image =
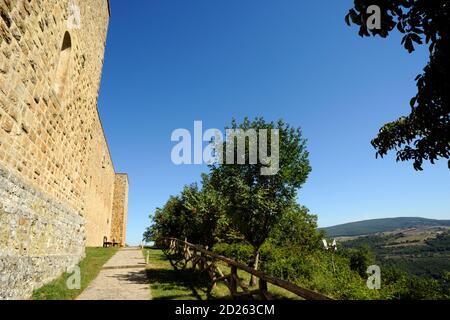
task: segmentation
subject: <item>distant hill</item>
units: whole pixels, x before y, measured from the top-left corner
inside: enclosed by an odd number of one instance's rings
[[[328,237],[355,236],[371,234],[375,233],[392,231],[398,229],[403,229],[423,227],[429,227],[450,226],[450,220],[439,220],[414,217],[401,217],[397,218],[389,218],[368,220],[343,224],[320,229],[325,231]]]

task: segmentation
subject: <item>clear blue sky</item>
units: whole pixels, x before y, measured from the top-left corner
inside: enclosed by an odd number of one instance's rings
[[[99,104],[100,111],[116,169],[129,174],[130,181],[127,243],[139,244],[143,232],[150,223],[148,216],[158,207],[162,206],[171,194],[177,194],[184,185],[199,180],[201,172],[208,171],[205,166],[176,166],[171,162],[170,153],[174,144],[170,139],[173,130],[179,128],[193,129],[194,120],[202,120],[204,127],[223,129],[234,118],[262,116],[268,120],[282,119],[293,125],[302,127],[304,136],[308,139],[312,172],[299,195],[299,201],[319,216],[319,226],[325,226],[371,218],[402,216],[418,216],[434,218],[450,218],[450,178],[446,160],[425,168],[425,172],[415,172],[410,163],[400,164],[389,158],[376,161],[370,142],[382,124],[409,112],[409,101],[416,91],[414,80],[427,61],[426,51],[422,50],[411,55],[401,48],[399,36],[395,35],[387,39],[359,38],[357,29],[346,26],[344,16],[354,1],[250,0],[135,0],[129,1],[111,0],[112,11]]]

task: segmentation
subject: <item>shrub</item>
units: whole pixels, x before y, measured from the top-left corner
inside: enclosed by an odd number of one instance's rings
[[[213,251],[218,254],[226,257],[243,263],[248,264],[251,259],[253,255],[253,250],[252,246],[244,243],[235,243],[231,244],[223,243],[218,243],[213,247]]]

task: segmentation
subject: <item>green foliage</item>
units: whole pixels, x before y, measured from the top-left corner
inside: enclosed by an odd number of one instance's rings
[[[349,254],[345,253],[334,256],[334,262],[337,269],[334,273],[330,252],[323,251],[320,247],[321,239],[323,234],[316,229],[316,217],[308,213],[307,208],[297,206],[283,216],[272,232],[269,238],[261,248],[261,270],[268,274],[317,291],[338,299],[377,299],[383,297],[380,292],[368,289],[365,282],[366,274],[361,277],[359,273],[351,269]],[[214,245],[214,251],[220,254],[245,263],[252,260],[252,247],[244,242],[238,242],[230,244],[222,243]]]
[[[202,188],[200,191],[196,185],[184,189],[183,193],[184,205],[196,219],[194,223],[188,227],[197,235],[188,237],[190,239],[194,241],[194,243],[202,244],[211,248],[215,243],[221,239],[227,238],[227,236],[231,231],[230,221],[224,213],[225,203],[223,198],[210,183],[210,177],[204,173],[202,176]]]
[[[249,148],[246,148],[246,164],[241,165],[227,164],[211,165],[211,182],[227,201],[226,211],[233,225],[254,248],[256,253],[267,238],[275,225],[282,217],[285,212],[292,206],[297,193],[297,189],[306,181],[308,175],[311,170],[306,149],[306,141],[302,138],[300,129],[295,129],[280,121],[278,123],[266,122],[260,117],[252,121],[246,119],[239,126],[234,120],[230,128],[246,131],[250,129],[260,130],[265,128],[269,132],[274,129],[279,129],[279,171],[274,175],[261,175],[261,170],[265,165],[259,162],[255,164],[249,164]],[[237,143],[235,143],[235,157],[237,154]],[[215,148],[225,148],[225,144]],[[270,137],[268,144],[272,141]]]
[[[263,246],[261,252],[261,266],[262,270],[273,276],[293,282],[298,281],[296,280],[310,281],[312,277],[313,271],[309,255],[304,252],[299,248],[290,248],[290,250],[286,250],[286,248],[278,246],[270,242],[269,242]]]
[[[309,251],[318,247],[324,237],[323,231],[317,231],[317,216],[310,214],[308,209],[306,207],[295,204],[288,208],[278,223],[274,227],[270,235],[269,241],[276,246],[281,246],[287,248],[295,248],[298,250]]]
[[[360,274],[359,272],[363,267],[358,270],[351,269],[350,254],[346,253],[336,254],[332,259],[331,252],[324,251],[321,247],[321,240],[324,236],[323,231],[317,231],[317,217],[310,214],[306,207],[296,206],[287,212],[276,226],[267,242],[261,247],[261,269],[270,275],[275,276],[322,293],[338,299],[373,299],[380,298],[380,293],[367,288],[364,280],[368,277],[365,273],[366,269]],[[369,260],[363,260],[365,265]]]
[[[224,243],[218,243],[213,247],[213,251],[220,255],[224,256],[243,263],[248,264],[251,260],[253,256],[254,251],[252,246],[244,243],[234,243],[230,244]]]
[[[450,231],[449,233],[445,233],[439,234],[436,238],[427,240],[426,243],[429,247],[430,252],[431,251],[449,251],[450,253]]]
[[[428,159],[431,163],[440,158],[449,159],[450,153],[450,103],[448,94],[450,87],[450,17],[449,12],[450,0],[354,0],[354,6],[345,18],[347,24],[353,23],[359,26],[359,36],[376,36],[387,37],[395,28],[403,35],[402,44],[409,53],[413,52],[415,46],[425,44],[429,45],[430,59],[425,67],[424,72],[416,77],[418,92],[410,101],[411,111],[409,115],[387,124],[381,128],[377,138],[372,141],[373,146],[377,149],[377,155],[382,157],[387,154],[389,150],[397,150],[397,161],[414,160],[413,166],[417,170],[422,170],[423,161]],[[368,30],[367,21],[371,13],[367,13],[367,8],[371,5],[378,5],[381,10],[381,29]],[[450,159],[448,165],[450,170]]]
[[[323,233],[317,230],[317,217],[310,214],[308,208],[298,205],[294,205],[288,210],[274,227],[269,237],[266,242],[261,248],[261,262],[270,268],[270,274],[274,275],[278,275],[285,279],[289,278],[289,275],[294,275],[299,272],[296,268],[297,262],[290,263],[284,260],[295,261],[298,254],[307,254],[320,248],[321,239],[323,238]],[[220,243],[214,246],[214,251],[222,255],[244,263],[247,263],[252,260],[254,252],[251,245],[247,244],[243,240],[229,244],[225,243]],[[282,255],[286,253],[286,258]]]
[[[348,257],[337,255],[333,259],[337,271],[334,271],[330,253],[317,249],[310,251],[305,251],[299,248],[295,251],[292,247],[288,250],[283,247],[274,246],[269,242],[262,247],[261,252],[261,269],[265,272],[273,276],[278,277],[315,291],[320,292],[336,299],[375,299],[380,298],[380,292],[368,289],[364,279],[356,272],[350,269]]]
[[[375,259],[373,254],[367,246],[363,246],[356,249],[352,249],[347,252],[350,262],[350,269],[357,272],[362,277],[367,277],[366,271],[369,266],[374,264]]]
[[[207,175],[202,175],[202,188],[200,189],[196,183],[185,187],[179,196],[172,196],[162,209],[158,208],[153,217],[153,223],[144,234],[144,240],[155,240],[161,237],[172,237],[182,239],[186,239],[193,243],[212,247],[219,239],[224,238],[229,234],[233,234],[230,230],[230,224],[224,212],[224,206],[223,199],[217,191],[213,188]]]
[[[144,240],[155,240],[161,237],[175,237],[211,247],[218,241],[231,241],[243,238],[254,247],[253,267],[257,268],[259,249],[277,224],[287,214],[284,223],[284,228],[295,228],[298,233],[292,241],[307,245],[311,234],[315,232],[315,219],[313,228],[308,223],[302,224],[301,219],[308,217],[307,210],[296,205],[295,201],[297,191],[306,180],[311,170],[306,149],[306,141],[302,138],[300,129],[295,129],[282,122],[265,122],[261,117],[251,121],[246,118],[241,125],[232,121],[232,129],[242,132],[252,129],[259,133],[261,129],[267,130],[268,136],[267,146],[271,148],[266,152],[277,152],[279,157],[278,166],[279,170],[273,175],[262,175],[262,169],[272,167],[273,163],[262,163],[250,164],[250,143],[246,139],[245,164],[219,164],[210,166],[210,175],[202,175],[202,189],[195,184],[185,187],[179,196],[172,196],[163,208],[158,208],[152,218],[153,223],[144,234]],[[278,129],[279,144],[272,149],[273,129]],[[234,142],[235,163],[239,163],[237,159],[239,144]],[[216,152],[225,147],[227,142],[215,146]],[[280,241],[284,241],[280,232],[276,238]]]
[[[401,270],[393,268],[383,268],[382,286],[386,288],[385,291],[388,292],[391,299],[414,300],[428,300],[449,299],[450,297],[443,286],[441,286],[437,280],[428,279],[409,275]]]
[[[443,275],[443,278],[446,283],[450,284],[450,270],[449,272],[445,272]]]
[[[189,216],[183,205],[182,200],[179,196],[171,196],[163,208],[157,208],[154,215],[151,217],[153,224],[148,228],[144,234],[144,240],[149,241],[154,241],[161,237],[174,237],[184,239],[189,231],[184,228],[189,225]]]

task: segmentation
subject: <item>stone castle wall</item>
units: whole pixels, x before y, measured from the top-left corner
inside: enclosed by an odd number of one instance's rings
[[[33,288],[37,288],[56,277],[67,267],[75,265],[83,257],[85,238],[85,222],[78,212],[63,204],[49,197],[32,187],[23,183],[22,180],[0,165],[0,299],[15,299],[28,297],[32,292]]]
[[[126,245],[125,244],[126,232],[126,226],[128,207],[128,176],[125,174],[116,174],[115,184],[115,188],[113,204],[113,214],[112,223],[111,238],[117,242],[122,246]]]
[[[79,261],[84,255],[84,246],[102,246],[104,236],[111,240],[111,228],[113,217],[113,205],[116,176],[97,109],[97,103],[109,18],[109,4],[107,0],[0,0],[0,298],[27,298],[33,289],[54,278]]]

